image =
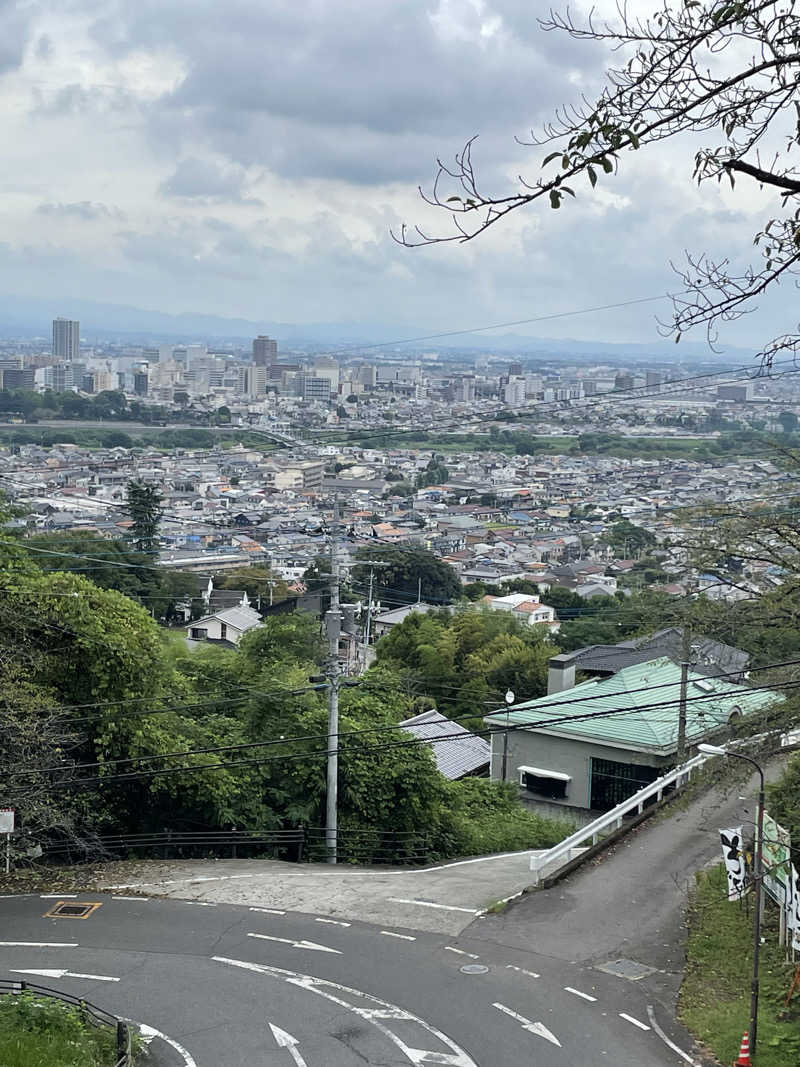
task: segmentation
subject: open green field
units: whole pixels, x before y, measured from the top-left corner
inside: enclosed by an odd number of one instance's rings
[[[725,1064],[732,1064],[737,1057],[743,1032],[749,1028],[753,916],[746,902],[728,902],[725,868],[721,865],[707,872],[698,873],[696,898],[690,910],[686,976],[680,995],[679,1012],[683,1022]],[[796,1067],[800,1061],[800,994],[796,994],[788,1010],[784,1014],[784,1003],[796,967],[785,961],[785,951],[777,945],[777,909],[768,903],[765,909],[763,928],[764,943],[761,950],[758,1046],[757,1067]]]

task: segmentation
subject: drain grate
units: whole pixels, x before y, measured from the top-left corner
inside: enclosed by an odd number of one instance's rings
[[[59,901],[46,913],[44,917],[57,918],[65,918],[86,919],[98,908],[102,906],[102,902],[75,902]]]
[[[656,972],[657,969],[633,960],[623,959],[619,959],[596,965],[596,969],[632,981],[638,981]]]

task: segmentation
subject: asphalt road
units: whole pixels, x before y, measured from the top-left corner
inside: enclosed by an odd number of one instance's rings
[[[70,991],[151,1028],[151,1067],[349,1067],[442,1064],[464,1067],[511,1067],[516,1064],[580,1067],[613,1063],[619,1067],[664,1067],[685,1062],[661,1041],[648,1014],[649,993],[642,986],[588,966],[526,949],[527,938],[512,946],[481,939],[480,920],[458,938],[244,906],[89,893],[69,900],[101,903],[87,919],[46,917],[56,900],[35,895],[0,898],[0,974]],[[465,973],[463,967],[479,967],[479,973]]]

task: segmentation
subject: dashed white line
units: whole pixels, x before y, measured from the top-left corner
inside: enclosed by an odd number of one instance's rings
[[[650,1031],[650,1027],[624,1012],[620,1012],[619,1016],[639,1028],[644,1031]]]
[[[149,902],[149,898],[143,897],[127,896],[123,896],[112,896],[113,900],[129,901],[138,902]]]
[[[654,1010],[652,1005],[647,1005],[647,1012],[654,1031],[663,1042],[673,1051],[692,1067],[697,1067],[695,1062],[688,1053],[683,1050],[673,1042],[671,1040],[662,1029],[655,1018]]]
[[[404,940],[413,942],[416,941],[416,937],[409,935],[399,933],[392,931],[384,930],[379,931],[382,935]]]
[[[540,978],[542,976],[540,974],[514,965],[506,965],[506,969],[511,969],[517,972],[536,979]]]
[[[280,916],[284,916],[286,912],[282,910],[274,909],[263,907],[250,907],[248,911],[255,912],[266,913]]]
[[[597,998],[583,992],[572,987],[564,987],[565,991],[591,1002],[596,1002]]]
[[[40,899],[72,899],[77,898],[78,894],[72,893],[74,894],[40,894]]]
[[[342,921],[319,917],[314,917],[316,922],[325,924],[336,925],[341,927],[348,928],[351,926],[351,923]]]
[[[210,902],[198,901],[187,900],[182,902],[189,905],[207,907],[216,907],[218,904]]]
[[[451,952],[476,960],[480,958],[479,955],[468,952],[452,946],[445,946],[444,949]]]
[[[0,941],[0,946],[7,947],[23,947],[46,948],[66,948],[79,947],[77,943],[58,943],[36,942],[10,941]]]
[[[446,905],[429,901],[405,898],[388,898],[389,902],[426,907],[435,909],[452,911],[476,915],[480,913],[479,910],[454,906]]]

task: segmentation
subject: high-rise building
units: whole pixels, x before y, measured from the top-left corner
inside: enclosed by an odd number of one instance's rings
[[[52,354],[57,358],[66,362],[77,360],[79,354],[80,340],[80,322],[59,317],[52,321]]]
[[[269,338],[268,336],[262,335],[253,340],[252,345],[252,355],[253,363],[258,366],[269,366],[277,362],[277,341]]]

